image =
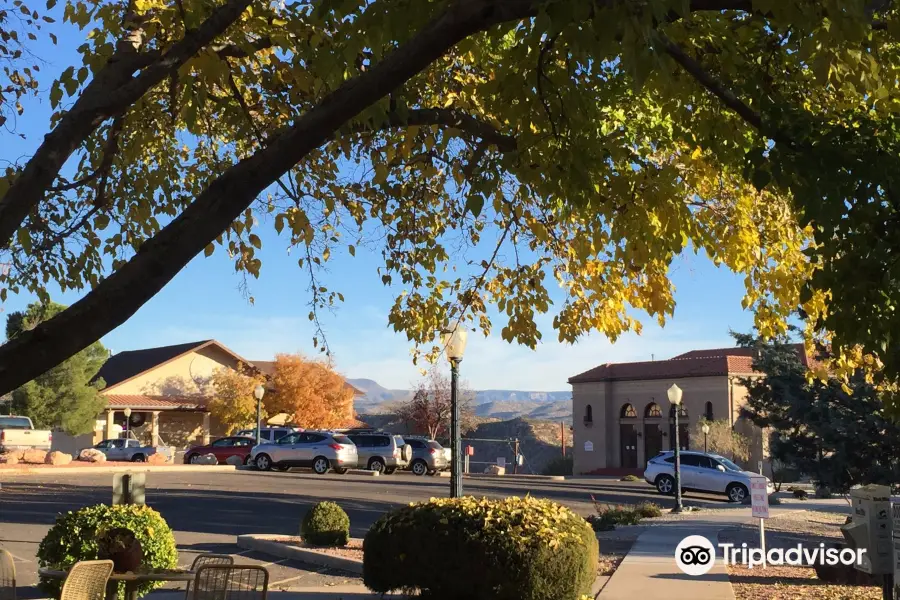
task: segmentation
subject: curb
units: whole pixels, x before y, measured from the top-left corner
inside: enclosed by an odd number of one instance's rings
[[[465,474],[464,477],[471,478],[488,478],[511,479],[541,480],[550,481],[565,481],[567,477],[563,476],[542,475],[520,474],[511,474],[497,475],[485,473],[472,473],[468,474]]]
[[[233,472],[236,468],[231,465],[171,465],[167,466],[157,465],[146,465],[142,463],[133,463],[127,466],[54,468],[40,468],[36,466],[31,468],[0,469],[0,478],[8,476],[37,475],[45,474],[50,475],[65,475],[102,474],[129,472],[174,472],[178,473],[189,472]]]
[[[382,475],[379,472],[366,470],[367,469],[349,469],[347,474],[375,477]],[[239,471],[256,472],[263,473],[268,471],[260,471],[253,466],[245,465],[241,465],[234,468]],[[292,472],[296,469],[303,469],[303,467],[291,467],[285,472]],[[312,472],[308,469],[306,469],[307,472]]]
[[[287,545],[274,540],[290,536],[267,534],[250,534],[237,536],[237,545],[245,549],[254,550],[281,558],[290,559],[309,564],[341,570],[360,575],[363,573],[363,562],[354,559],[330,555],[296,546]]]

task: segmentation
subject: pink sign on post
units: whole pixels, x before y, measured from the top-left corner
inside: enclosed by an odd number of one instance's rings
[[[761,476],[751,478],[751,512],[753,518],[765,519],[769,518],[769,508],[766,477]]]

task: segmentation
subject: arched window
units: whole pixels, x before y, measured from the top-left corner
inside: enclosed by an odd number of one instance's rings
[[[711,421],[714,420],[713,413],[713,407],[712,402],[707,401],[705,407],[705,417],[707,421]]]
[[[678,414],[679,418],[684,418],[688,417],[688,411],[683,403],[679,406],[679,410]],[[674,420],[675,414],[676,406],[671,404],[669,418]]]
[[[589,423],[593,421],[592,414],[592,407],[589,403],[586,407],[584,419],[585,423]]]
[[[659,405],[655,402],[651,402],[646,406],[644,414],[648,418],[652,418],[661,417],[661,409]]]
[[[620,414],[620,418],[636,418],[636,412],[632,404],[628,403],[622,406]]]

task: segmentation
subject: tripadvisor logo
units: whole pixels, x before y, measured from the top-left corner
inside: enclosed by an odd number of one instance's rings
[[[831,566],[842,565],[857,566],[862,564],[866,549],[836,548],[826,548],[824,543],[811,547],[806,547],[801,544],[787,548],[771,548],[766,552],[759,548],[750,548],[745,542],[738,546],[732,543],[718,543],[724,564],[742,564],[748,568],[785,565],[798,566],[826,565]],[[705,536],[693,535],[685,538],[676,546],[675,557],[676,565],[686,574],[694,576],[702,575],[710,571],[716,560],[716,547]]]

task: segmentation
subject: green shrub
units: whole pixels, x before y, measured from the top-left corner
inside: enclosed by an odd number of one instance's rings
[[[542,475],[561,476],[571,476],[573,473],[573,459],[570,455],[566,457],[558,457],[546,464],[542,471]]]
[[[815,490],[815,497],[819,499],[829,499],[833,497],[833,493],[831,489],[826,486],[816,485]]]
[[[643,517],[637,507],[633,507],[621,505],[600,505],[594,502],[598,512],[590,517],[589,521],[595,531],[607,531],[614,530],[616,525],[637,525]]]
[[[133,531],[143,550],[143,567],[158,569],[173,569],[177,567],[177,553],[174,535],[165,520],[158,512],[147,506],[129,505],[106,506],[101,504],[87,507],[60,515],[39,545],[37,556],[41,568],[66,569],[78,561],[98,559],[98,539],[108,530],[121,527]],[[46,593],[58,598],[63,583],[59,580],[42,578],[38,587]],[[138,594],[144,595],[161,586],[163,582],[149,582],[138,585]],[[119,596],[124,597],[124,584],[120,584]]]
[[[548,500],[530,498],[480,499],[464,497],[451,499],[433,499],[427,503],[413,504],[388,513],[376,522],[365,537],[363,575],[366,586],[379,593],[400,590],[421,590],[423,599],[439,600],[577,600],[582,594],[589,594],[598,567],[599,553],[596,537],[586,521],[567,508]]]
[[[631,474],[621,477],[620,481],[630,482],[634,482],[641,481],[641,478],[635,475]]]
[[[635,508],[641,518],[654,518],[659,517],[663,514],[660,506],[651,502],[640,502]]]
[[[326,546],[333,547],[346,545],[349,540],[350,520],[346,513],[338,504],[328,501],[316,503],[305,515],[301,524],[301,536],[307,543],[318,546]]]

